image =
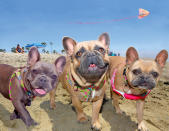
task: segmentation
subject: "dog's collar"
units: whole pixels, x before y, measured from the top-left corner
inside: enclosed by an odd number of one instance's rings
[[[90,97],[92,100],[95,96],[95,91],[104,86],[104,85],[106,81],[106,77],[105,79],[106,75],[100,84],[100,86],[96,86],[93,84],[89,86],[83,87],[79,86],[79,85],[74,78],[70,73],[67,73],[66,75],[66,79],[68,83],[69,86],[72,87],[73,87],[74,91],[79,91],[83,93],[84,93],[84,99],[83,97],[84,101],[89,101]]]
[[[9,84],[9,97],[11,101],[12,99],[12,94],[11,90],[12,86],[12,82],[15,77],[17,77],[19,81],[20,85],[24,90],[28,96],[29,99],[32,100],[34,100],[32,99],[36,96],[34,96],[32,91],[31,90],[31,89],[26,88],[23,81],[21,74],[21,69],[18,69],[15,71],[14,72],[11,76]],[[24,68],[23,72],[26,73],[27,72],[27,68]]]
[[[115,88],[115,83],[114,85],[115,81],[115,78],[117,70],[118,69],[115,69],[112,77],[111,80],[112,91],[119,95],[120,95],[127,99],[134,100],[145,99],[147,96],[151,91],[152,90],[148,90],[146,93],[139,95],[128,94],[124,92],[120,91]],[[123,76],[124,76],[127,83],[128,85],[128,81],[126,75],[126,69],[128,68],[125,68],[123,72]]]
[[[73,62],[73,57],[71,57],[69,58],[70,62],[70,66],[69,73],[71,73],[71,74],[75,79],[79,85],[79,86],[84,87],[86,87],[92,85],[92,83],[86,81],[85,78],[80,75],[78,75],[74,70],[74,69],[73,65],[74,67]],[[109,67],[107,67],[106,70],[97,83],[95,83],[95,86],[99,86],[102,81],[106,76],[107,78],[107,72]]]

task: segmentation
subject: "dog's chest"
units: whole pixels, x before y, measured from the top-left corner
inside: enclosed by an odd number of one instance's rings
[[[81,101],[94,101],[100,98],[100,97],[102,93],[102,89],[97,89],[99,90],[94,89],[90,88],[92,89],[88,88],[77,88],[79,89],[74,89],[74,91],[76,95],[79,99]],[[74,88],[76,88],[75,86]]]
[[[72,96],[74,94],[78,97],[80,101],[95,101],[101,98],[103,90],[103,88],[105,84],[105,79],[101,80],[103,81],[98,85],[100,86],[95,86],[94,84],[86,87],[82,87],[77,84],[74,79],[74,78],[71,77],[71,74],[70,76],[68,72],[66,76],[65,79],[66,77],[64,84],[70,94],[71,92]]]

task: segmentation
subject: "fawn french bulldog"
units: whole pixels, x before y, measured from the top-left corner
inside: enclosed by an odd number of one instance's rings
[[[99,113],[102,103],[106,88],[105,83],[107,80],[107,73],[109,62],[108,54],[107,52],[109,45],[110,42],[109,37],[107,33],[103,33],[99,38],[98,40],[92,41],[86,41],[78,43],[74,40],[72,38],[66,37],[63,38],[63,46],[67,54],[67,61],[63,73],[60,78],[60,82],[61,82],[63,87],[70,93],[72,99],[72,103],[76,110],[77,114],[77,119],[79,122],[83,122],[87,121],[87,118],[83,111],[82,104],[81,106],[81,101],[90,101],[93,103],[92,124],[92,128],[97,130],[101,130],[101,125],[99,121]],[[56,87],[50,94],[50,98],[51,108],[55,108],[55,95]]]
[[[144,131],[148,131],[148,129],[145,124],[144,125],[143,119],[144,101],[146,97],[150,92],[153,88],[155,88],[162,72],[162,68],[163,68],[168,57],[168,53],[166,50],[162,50],[156,57],[155,60],[147,60],[139,59],[139,56],[135,48],[131,47],[127,50],[126,54],[126,58],[118,56],[113,57],[115,56],[110,57],[110,76],[112,88],[110,89],[111,97],[113,97],[113,103],[115,107],[117,113],[123,113],[120,109],[118,101],[120,96],[122,96],[127,99],[137,100],[136,101],[136,105],[138,124],[138,130]]]

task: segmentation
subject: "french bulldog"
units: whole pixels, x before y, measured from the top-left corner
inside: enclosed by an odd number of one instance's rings
[[[148,129],[144,123],[143,120],[143,114],[145,99],[148,94],[154,88],[155,88],[159,80],[160,76],[162,72],[162,68],[163,68],[168,57],[168,53],[166,50],[162,50],[156,57],[155,60],[147,60],[139,59],[139,56],[135,48],[131,47],[127,50],[126,54],[126,58],[118,56],[111,56],[110,59],[110,79],[114,79],[114,85],[111,86],[115,88],[115,89],[126,94],[129,98],[134,96],[134,98],[136,101],[137,118],[138,122],[138,130],[144,131],[148,131]],[[110,88],[111,97],[113,98],[113,103],[115,107],[116,111],[116,113],[120,113],[121,115],[122,111],[120,109],[118,101],[120,96],[118,92],[113,90],[113,89],[114,88]],[[115,76],[115,72],[116,70],[116,74]]]
[[[0,64],[0,92],[5,98],[10,99],[14,107],[14,111],[11,115],[10,118],[11,120],[16,119],[22,119],[24,123],[28,126],[35,125],[37,124],[31,117],[29,113],[26,108],[26,106],[30,106],[32,101],[35,96],[37,96],[41,97],[45,95],[55,87],[58,81],[59,75],[61,74],[66,63],[66,57],[62,56],[56,59],[55,64],[51,64],[43,62],[40,61],[40,53],[39,53],[37,48],[36,47],[32,47],[29,52],[28,55],[27,65],[26,66],[19,69],[15,67],[8,65],[4,64]],[[18,72],[21,75],[17,75]]]
[[[70,94],[72,99],[72,103],[77,113],[77,120],[82,123],[87,121],[87,118],[83,111],[82,107],[81,102],[85,101],[89,101],[93,103],[92,124],[92,129],[100,130],[101,129],[101,125],[99,121],[99,113],[102,103],[105,92],[106,87],[105,84],[107,82],[108,74],[107,72],[109,64],[109,59],[107,51],[109,46],[110,41],[109,36],[107,33],[103,33],[99,38],[98,40],[90,41],[86,41],[78,43],[74,40],[72,38],[66,37],[63,38],[63,46],[66,52],[67,56],[66,65],[64,69],[63,73],[59,79],[62,84],[63,88],[65,88]],[[50,92],[50,104],[51,108],[55,108],[55,94],[56,88]]]

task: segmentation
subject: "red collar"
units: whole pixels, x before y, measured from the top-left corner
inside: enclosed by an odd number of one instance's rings
[[[118,69],[115,69],[113,75],[111,79],[112,90],[119,95],[120,95],[127,99],[134,100],[145,99],[147,96],[151,91],[152,90],[149,90],[145,93],[147,94],[138,95],[128,94],[118,90],[115,88],[115,84],[114,83],[117,70]]]

